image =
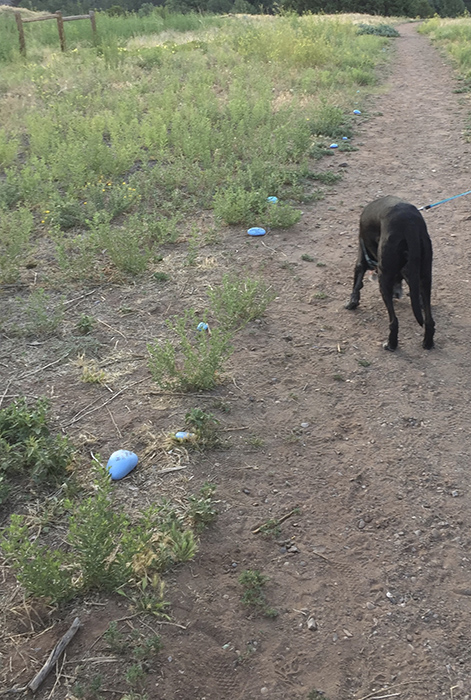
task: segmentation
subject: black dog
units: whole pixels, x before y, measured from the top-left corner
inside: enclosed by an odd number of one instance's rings
[[[394,351],[398,344],[398,320],[394,310],[393,297],[400,298],[402,290],[401,283],[404,278],[409,286],[411,304],[414,315],[419,324],[423,327],[425,318],[425,330],[423,344],[424,349],[431,349],[434,345],[433,340],[435,325],[431,312],[432,246],[424,219],[416,207],[394,196],[387,196],[374,201],[366,206],[360,217],[359,252],[355,268],[353,289],[347,309],[355,309],[359,303],[364,274],[369,269],[377,270],[381,294],[389,314],[389,335],[388,342],[384,344],[385,349]]]

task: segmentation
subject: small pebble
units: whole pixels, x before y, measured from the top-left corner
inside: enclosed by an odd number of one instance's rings
[[[359,529],[363,529],[364,528],[366,524],[364,520],[362,518],[358,523],[358,527]]]
[[[260,692],[261,692],[262,695],[264,695],[268,694],[269,691],[267,687],[262,687]]]
[[[312,617],[310,617],[307,621],[307,625],[308,629],[310,629],[314,631],[318,628],[316,620]]]
[[[311,425],[307,422],[303,422],[305,423],[301,423],[301,427],[303,428],[307,428]]]

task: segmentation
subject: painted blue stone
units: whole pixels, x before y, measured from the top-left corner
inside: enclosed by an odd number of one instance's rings
[[[268,202],[272,203],[276,203],[278,202],[278,198],[275,196],[269,196],[267,199]]]
[[[266,234],[266,230],[260,227],[253,227],[249,229],[248,229],[247,233],[252,236],[262,236]]]
[[[180,431],[176,433],[175,434],[175,438],[179,439],[180,440],[189,440],[194,437],[194,434],[190,432],[184,431]]]
[[[209,327],[207,323],[203,322],[200,322],[197,327],[197,330],[200,331],[204,330],[208,330]]]
[[[352,111],[354,112],[353,113],[356,115],[361,115],[361,111],[357,109],[356,109]]]
[[[118,480],[123,478],[132,471],[138,462],[138,456],[134,453],[130,451],[121,449],[113,453],[110,457],[107,464],[107,468],[111,476],[112,480]]]
[[[330,146],[331,150],[332,149],[338,148],[338,144],[334,143],[333,142]]]

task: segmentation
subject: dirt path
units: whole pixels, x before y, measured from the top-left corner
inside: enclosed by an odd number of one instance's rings
[[[335,154],[326,165],[345,176],[324,201],[307,208],[300,224],[289,232],[273,232],[260,242],[232,229],[218,250],[238,271],[264,275],[280,293],[264,319],[241,332],[232,365],[232,379],[214,392],[228,413],[216,413],[227,426],[245,428],[228,432],[233,448],[192,459],[191,469],[155,483],[144,468],[118,487],[128,500],[158,497],[163,487],[177,493],[190,477],[192,487],[209,478],[217,482],[220,514],[216,525],[205,533],[195,562],[174,573],[167,587],[174,620],[188,629],[151,623],[163,634],[165,650],[146,678],[148,700],[306,700],[311,689],[323,690],[328,700],[392,697],[402,700],[467,699],[471,698],[471,570],[470,555],[471,375],[469,367],[471,272],[471,197],[464,197],[425,213],[435,251],[433,300],[437,349],[426,353],[407,296],[397,303],[400,327],[398,352],[386,354],[381,346],[387,334],[387,317],[376,283],[366,283],[358,311],[346,312],[356,254],[358,219],[362,206],[379,195],[396,194],[420,206],[471,189],[470,148],[461,137],[466,111],[460,106],[450,69],[411,23],[401,27],[389,82],[356,135],[357,152]],[[100,327],[107,344],[145,356],[145,344],[165,315],[181,312],[185,299],[168,297],[149,284],[105,290],[86,298],[76,313],[97,313],[109,325]],[[127,437],[149,420],[156,432],[167,429],[195,403],[165,405],[143,385],[113,404],[114,419]],[[71,377],[69,365],[62,365],[48,382],[35,373],[14,390],[34,395],[51,386],[64,425],[91,402],[91,388]],[[102,654],[99,637],[111,621],[124,615],[116,600],[96,604],[89,602],[70,611],[70,621],[78,613],[84,626],[68,652],[69,662]],[[240,602],[239,573],[250,567],[268,576],[267,600],[280,614],[273,620],[251,614]],[[103,411],[67,429],[73,437],[95,434],[94,449],[105,455],[117,449],[115,426]],[[36,669],[58,637],[57,627],[20,649],[10,679],[18,678],[23,660],[37,658]],[[297,507],[301,510],[283,523],[279,537],[264,539],[252,529]],[[104,672],[106,689],[122,688],[118,665],[92,665],[86,673]],[[37,349],[25,348],[20,362],[32,362]],[[52,676],[36,698],[51,697]],[[63,685],[56,686],[54,700],[69,698]],[[193,304],[192,285],[186,285],[188,301]],[[312,255],[316,262],[302,261],[302,254]],[[123,319],[122,306],[134,311]],[[144,361],[135,372],[147,373]]]
[[[252,454],[220,456],[213,471],[227,502],[214,533],[206,539],[196,565],[176,578],[183,596],[174,602],[177,619],[193,621],[190,632],[174,636],[175,667],[185,674],[166,668],[155,698],[304,698],[312,688],[323,690],[329,700],[361,698],[389,683],[399,699],[430,700],[443,697],[470,698],[471,638],[468,616],[471,610],[470,533],[471,375],[469,370],[471,198],[462,198],[426,213],[435,251],[433,305],[437,327],[435,351],[421,350],[422,331],[413,319],[408,298],[399,301],[400,349],[392,355],[380,347],[387,334],[387,318],[376,283],[366,284],[358,312],[345,312],[356,253],[358,218],[362,206],[379,195],[395,194],[421,206],[470,189],[470,148],[461,138],[465,112],[460,111],[450,68],[411,23],[401,26],[396,56],[385,93],[376,100],[371,117],[362,124],[355,143],[364,142],[357,153],[334,155],[332,169],[347,161],[344,178],[327,199],[307,213],[297,231],[273,234],[264,242],[276,252],[252,245],[238,251],[240,263],[256,266],[260,254],[282,293],[266,329],[246,337],[245,372],[236,372],[232,415],[265,439],[265,448]],[[240,610],[237,571],[256,567],[271,578],[266,595],[281,612],[277,620],[246,619]],[[298,503],[303,515],[287,520],[277,541],[259,540],[250,530],[268,518],[287,512]],[[234,651],[254,650],[243,663],[232,670]],[[300,261],[306,252],[326,267]],[[291,540],[299,551],[285,552],[285,540]],[[308,618],[315,618],[317,629],[307,629]]]

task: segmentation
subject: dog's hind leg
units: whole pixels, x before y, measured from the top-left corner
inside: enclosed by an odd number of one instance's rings
[[[360,246],[357,261],[354,272],[354,279],[353,288],[349,302],[345,308],[349,310],[357,309],[360,301],[360,291],[363,286],[363,279],[366,272],[369,268],[369,266],[365,258],[361,245]]]
[[[385,277],[380,271],[379,280],[379,284],[382,297],[388,311],[389,317],[389,335],[387,343],[384,343],[383,347],[387,350],[392,351],[396,350],[398,343],[398,330],[399,326],[397,317],[394,309],[393,296],[395,284],[395,280]]]
[[[431,307],[431,275],[427,270],[427,273],[422,273],[420,284],[421,299],[424,313],[424,323],[425,331],[422,345],[424,349],[432,349],[434,345],[435,322],[432,316]]]

